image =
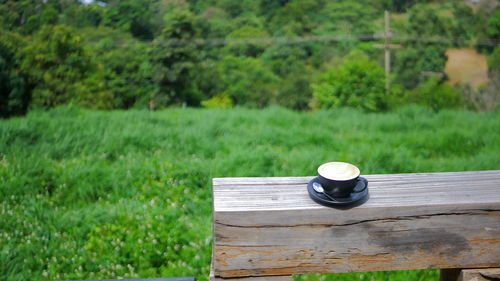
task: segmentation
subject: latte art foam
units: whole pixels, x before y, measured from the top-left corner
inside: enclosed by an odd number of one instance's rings
[[[357,177],[360,173],[359,169],[355,166],[351,164],[342,162],[330,162],[321,165],[318,169],[318,174],[325,178],[333,180],[349,180]]]

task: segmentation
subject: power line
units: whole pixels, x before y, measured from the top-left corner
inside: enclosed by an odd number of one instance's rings
[[[355,41],[361,40],[366,41],[384,40],[387,37],[383,34],[338,34],[340,35],[317,36],[295,37],[276,37],[254,38],[199,38],[187,39],[147,40],[125,40],[115,41],[109,44],[116,46],[122,46],[133,45],[139,42],[147,44],[154,44],[159,46],[172,47],[195,46],[202,46],[213,47],[229,45],[245,45],[254,44],[261,45],[284,44],[296,44],[314,42],[332,42]],[[472,41],[464,37],[424,36],[407,35],[403,34],[392,34],[388,37],[392,40],[407,42],[415,42],[465,45],[490,46],[494,47],[500,45],[500,39],[484,39]],[[89,41],[92,43],[96,43],[96,41]]]

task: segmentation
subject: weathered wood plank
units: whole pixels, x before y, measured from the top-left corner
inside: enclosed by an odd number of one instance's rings
[[[483,281],[500,280],[500,268],[491,268],[487,269],[472,269],[462,270],[458,279],[458,281]]]
[[[346,210],[328,208],[317,204],[310,199],[306,190],[306,184],[313,177],[283,178],[230,178],[213,180],[214,212],[214,253],[215,275],[219,277],[238,277],[316,273],[441,268],[500,267],[500,171],[483,171],[479,172],[402,174],[390,175],[368,175],[370,194],[369,201],[358,207]]]
[[[211,271],[209,280],[212,281],[228,281],[232,280],[239,281],[292,281],[292,276],[272,276],[252,277],[247,277],[231,279],[232,278],[226,279],[218,277],[215,277],[213,271]]]
[[[214,271],[213,268],[213,263],[211,264],[209,280],[212,281],[228,281],[232,280],[237,281],[292,281],[292,276],[273,276],[253,277],[247,277],[232,279],[224,279],[219,277],[215,277]]]

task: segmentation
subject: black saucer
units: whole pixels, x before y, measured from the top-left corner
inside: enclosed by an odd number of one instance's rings
[[[354,205],[359,205],[365,202],[368,198],[369,193],[368,190],[368,180],[360,176],[353,191],[349,197],[339,198],[333,198],[329,196],[322,192],[318,192],[316,189],[322,190],[321,184],[318,182],[318,178],[316,177],[310,181],[307,186],[307,189],[310,196],[314,201],[320,204],[331,207],[346,207]]]

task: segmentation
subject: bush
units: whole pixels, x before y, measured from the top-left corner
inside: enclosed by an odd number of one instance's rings
[[[488,56],[487,60],[488,64],[488,70],[490,73],[494,71],[500,71],[500,47],[496,47],[492,53],[492,54]]]
[[[213,97],[201,103],[203,107],[212,109],[217,108],[222,108],[226,109],[232,107],[232,101],[230,97],[224,94],[220,94]]]
[[[410,97],[412,101],[420,105],[424,105],[429,107],[436,111],[446,108],[458,108],[464,106],[464,101],[460,94],[456,91],[450,86],[439,79],[434,77],[432,77],[416,89],[413,92]]]
[[[468,107],[474,110],[479,111],[490,111],[495,110],[500,108],[500,70],[496,69],[489,72],[490,79],[489,83],[478,88],[475,88],[468,85],[458,85],[457,89],[461,94],[467,103]]]
[[[386,101],[385,93],[385,85],[384,81],[385,77],[384,70],[377,63],[370,60],[364,53],[357,52],[353,52],[345,57],[339,67],[334,69],[325,75],[319,83],[313,85],[314,106],[318,108],[331,108],[345,106],[363,109],[369,111],[379,111],[387,109],[388,105]]]

